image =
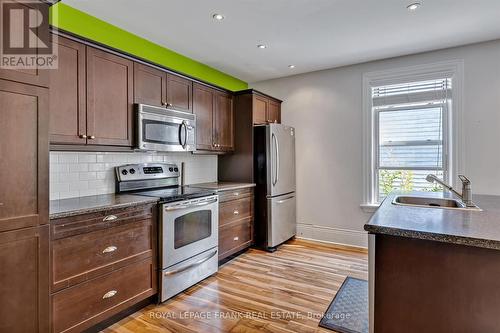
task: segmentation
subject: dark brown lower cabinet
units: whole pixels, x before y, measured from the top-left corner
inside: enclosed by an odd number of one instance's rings
[[[219,192],[219,260],[225,259],[231,255],[247,248],[251,246],[253,242],[254,219],[253,204],[253,188],[242,189],[223,191]]]
[[[52,328],[53,332],[78,332],[92,327],[120,312],[156,294],[157,290],[157,272],[156,251],[157,247],[156,224],[156,205],[147,204],[133,207],[116,209],[52,220],[50,252]]]
[[[18,333],[35,332],[49,332],[49,278],[48,249],[49,243],[48,236],[49,226],[43,226],[0,233],[0,332]]]

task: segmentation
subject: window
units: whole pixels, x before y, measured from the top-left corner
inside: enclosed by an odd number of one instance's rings
[[[405,75],[394,73],[366,75],[364,80],[365,88],[365,137],[365,173],[365,204],[372,205],[378,204],[392,191],[441,191],[440,187],[424,180],[430,172],[452,184],[453,160],[458,160],[457,155],[458,150],[453,146],[459,144],[455,137],[457,132],[452,129],[458,119],[454,114],[455,110],[457,70],[453,69],[430,71],[426,69],[412,71],[407,69]]]

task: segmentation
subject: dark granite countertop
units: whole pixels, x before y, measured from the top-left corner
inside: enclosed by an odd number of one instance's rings
[[[484,195],[473,195],[473,201],[483,211],[473,211],[404,206],[394,205],[392,202],[395,196],[403,193],[396,193],[388,196],[364,227],[366,231],[375,234],[382,234],[436,241],[480,247],[500,250],[500,196]],[[415,192],[406,195],[441,197],[454,197],[447,193],[437,193]]]
[[[157,202],[160,198],[123,194],[103,194],[105,195],[88,196],[84,197],[54,200],[50,201],[49,218],[54,219],[95,212],[118,208],[123,208]]]
[[[202,183],[187,185],[190,187],[209,189],[216,191],[216,192],[221,191],[233,190],[245,188],[254,187],[257,185],[253,183],[230,182],[211,182],[209,183]]]

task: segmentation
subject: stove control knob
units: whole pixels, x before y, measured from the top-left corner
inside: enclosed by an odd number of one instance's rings
[[[178,172],[178,168],[176,166],[174,169],[175,172]]]
[[[122,175],[127,175],[128,173],[128,171],[124,169],[121,171]]]
[[[175,170],[171,167],[169,167],[169,171],[172,172]]]
[[[135,169],[131,169],[129,170],[130,174],[135,174]]]

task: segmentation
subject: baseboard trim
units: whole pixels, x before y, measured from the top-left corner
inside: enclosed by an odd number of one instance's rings
[[[317,241],[349,247],[358,248],[368,248],[368,236],[367,232],[363,231],[345,229],[332,227],[328,227],[310,224],[305,224],[299,223],[297,226],[297,238]]]
[[[296,237],[295,239],[299,244],[302,243],[313,245],[319,245],[338,250],[342,250],[361,253],[366,254],[368,253],[368,249],[369,248],[350,245],[336,243],[325,241],[310,239],[306,238]]]

